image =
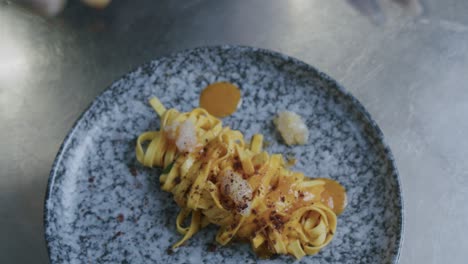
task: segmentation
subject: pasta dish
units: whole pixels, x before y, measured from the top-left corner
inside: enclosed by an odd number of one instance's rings
[[[316,254],[332,240],[337,226],[337,213],[334,209],[330,195],[326,196],[328,180],[307,178],[303,173],[290,170],[281,154],[270,154],[263,150],[263,136],[256,133],[248,143],[241,132],[223,126],[221,121],[200,107],[188,112],[182,113],[174,109],[166,109],[157,98],[151,98],[150,103],[161,119],[160,131],[145,132],[138,137],[136,148],[136,155],[139,162],[148,167],[159,167],[164,169],[159,179],[163,190],[172,193],[175,201],[181,209],[176,220],[177,231],[184,237],[172,246],[179,247],[201,229],[211,224],[220,227],[215,238],[218,243],[225,245],[234,240],[250,243],[254,252],[261,256],[267,256],[275,254],[289,254],[299,259],[307,255]],[[184,225],[187,219],[190,224]]]

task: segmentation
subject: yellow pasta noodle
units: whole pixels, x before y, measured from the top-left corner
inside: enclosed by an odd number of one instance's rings
[[[174,109],[166,109],[157,98],[151,98],[150,103],[161,119],[160,131],[145,132],[138,137],[136,148],[137,160],[146,166],[165,168],[160,178],[161,188],[173,194],[174,199],[181,210],[176,220],[177,231],[184,237],[172,246],[179,247],[201,229],[209,224],[220,226],[215,240],[223,246],[234,239],[249,242],[256,253],[263,256],[275,254],[289,254],[299,259],[307,255],[315,254],[330,242],[336,230],[337,218],[335,213],[320,201],[320,195],[324,189],[325,181],[318,179],[311,179],[298,172],[288,170],[281,154],[269,154],[262,149],[263,136],[259,134],[253,136],[250,143],[246,143],[242,134],[238,131],[222,126],[222,122],[203,109],[198,108],[186,113],[181,113]],[[184,221],[190,217],[190,226],[183,226]]]

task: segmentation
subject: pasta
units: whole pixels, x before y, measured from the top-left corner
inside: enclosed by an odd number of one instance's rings
[[[318,179],[311,179],[298,172],[288,170],[281,154],[269,154],[263,150],[263,136],[259,134],[254,135],[249,143],[245,141],[241,132],[222,126],[222,122],[203,109],[197,108],[185,113],[181,113],[174,109],[166,109],[157,98],[151,98],[150,103],[161,119],[161,127],[159,131],[145,132],[138,137],[136,148],[137,159],[145,166],[165,168],[159,179],[163,190],[172,193],[175,201],[181,209],[176,220],[177,231],[184,237],[172,246],[179,247],[202,228],[210,224],[220,226],[215,240],[223,246],[234,239],[251,243],[253,250],[262,257],[274,254],[289,254],[299,259],[307,255],[316,254],[332,240],[337,227],[337,215],[320,201],[320,195],[324,190],[325,181]],[[184,227],[184,221],[190,217],[190,224]]]

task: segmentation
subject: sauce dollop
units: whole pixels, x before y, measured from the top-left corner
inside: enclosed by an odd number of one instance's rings
[[[217,117],[225,117],[233,114],[236,110],[239,104],[241,97],[241,93],[239,88],[233,84],[226,82],[219,82],[208,85],[202,92],[199,101],[200,106],[206,110],[211,114]]]
[[[347,197],[345,188],[341,184],[336,181],[329,179],[323,178],[319,179],[325,182],[323,193],[322,191],[321,196],[321,202],[326,205],[331,209],[338,215],[343,212],[347,204]]]

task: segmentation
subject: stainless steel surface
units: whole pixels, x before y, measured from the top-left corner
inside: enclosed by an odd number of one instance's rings
[[[328,73],[339,81],[359,99],[380,125],[393,152],[402,178],[406,220],[404,240],[400,263],[466,263],[468,256],[468,188],[468,139],[468,15],[468,0],[428,0],[424,2],[426,12],[416,18],[393,3],[383,3],[387,19],[382,25],[373,24],[342,0],[287,0],[235,1],[207,0],[177,1],[164,0],[156,1],[137,1],[114,1],[108,9],[101,11],[90,11],[73,0],[61,16],[51,19],[42,18],[5,1],[0,4],[0,263],[47,263],[47,254],[43,237],[43,200],[50,168],[61,143],[74,121],[92,100],[114,80],[136,66],[153,58],[179,50],[198,46],[228,43],[255,46],[276,50],[301,59]]]

